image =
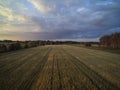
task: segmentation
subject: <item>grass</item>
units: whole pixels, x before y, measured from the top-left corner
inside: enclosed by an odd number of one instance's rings
[[[82,90],[111,90],[119,90],[120,88],[120,55],[102,51],[89,49],[81,47],[77,47],[68,45],[51,45],[49,46],[44,46],[13,52],[9,53],[5,53],[0,56],[0,90]]]
[[[76,44],[71,44],[72,46],[83,47],[90,49],[99,50],[112,53],[119,54],[120,54],[120,49],[115,49],[105,48],[99,47],[99,46],[95,44],[94,46],[94,44],[90,47],[85,47],[84,45]]]

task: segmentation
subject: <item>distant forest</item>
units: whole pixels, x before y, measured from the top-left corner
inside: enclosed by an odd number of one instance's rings
[[[35,47],[39,46],[50,45],[54,45],[69,44],[81,44],[87,47],[91,47],[93,44],[97,44],[99,47],[104,48],[111,48],[116,49],[120,48],[120,33],[114,33],[114,34],[102,36],[99,41],[100,42],[83,42],[69,41],[48,41],[50,40],[44,41],[40,40],[34,41],[18,41],[6,40],[0,41],[0,53],[5,52],[13,51],[23,49]]]
[[[107,35],[106,35],[100,38],[100,46],[103,47],[107,48],[111,48],[115,49],[120,48],[120,33],[113,33],[115,34]]]

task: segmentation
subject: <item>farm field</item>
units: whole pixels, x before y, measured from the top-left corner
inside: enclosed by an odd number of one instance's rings
[[[100,46],[96,44],[92,44],[92,46],[90,47],[86,47],[85,45],[79,44],[70,44],[68,45],[79,47],[84,47],[90,49],[99,50],[112,53],[119,54],[120,54],[120,49],[105,48],[99,47]]]
[[[0,90],[120,90],[120,55],[118,54],[111,53],[97,50],[95,50],[79,47],[67,45],[48,45],[44,46],[43,46],[12,52],[0,54]]]

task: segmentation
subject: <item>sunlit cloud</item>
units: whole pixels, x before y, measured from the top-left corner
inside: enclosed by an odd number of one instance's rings
[[[11,9],[2,7],[1,5],[0,7],[0,15],[5,17],[10,21],[12,21],[14,18],[13,14]]]
[[[25,17],[24,16],[15,14],[12,9],[0,6],[0,15],[6,18],[8,20],[5,22],[13,21],[18,20],[16,21],[22,22],[26,22],[27,21]]]
[[[34,5],[34,7],[42,13],[47,13],[51,11],[51,8],[48,6],[44,5],[43,1],[42,3],[43,0],[28,0],[30,3]]]

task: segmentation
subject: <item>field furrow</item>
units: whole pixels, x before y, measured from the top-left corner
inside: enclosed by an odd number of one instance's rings
[[[120,79],[119,77],[120,71],[119,67],[120,69],[120,55],[108,53],[96,50],[87,49],[83,48],[71,47],[72,46],[68,47],[70,46],[64,46],[63,49],[64,49],[70,54],[80,61],[81,62],[83,63],[93,70],[101,76],[105,78],[109,81],[117,85],[117,87],[119,87],[120,89]],[[112,63],[111,61],[112,59]],[[93,53],[94,52],[96,53]]]
[[[93,85],[94,84],[98,89],[104,89],[105,90],[105,89],[109,90],[107,89],[112,90],[119,90],[119,88],[115,86],[111,83],[102,77],[97,73],[83,63],[79,60],[73,56],[67,53],[70,58],[71,56],[71,59],[69,60],[71,60],[74,65],[75,63],[75,66],[79,69],[80,69],[81,72],[88,78],[89,78],[89,79]]]
[[[6,53],[0,55],[0,90],[119,90],[120,88],[120,57],[118,54],[114,54],[101,51],[88,49],[80,47],[71,46],[65,45],[48,45],[50,46],[35,47],[37,48],[28,49],[14,52]]]

